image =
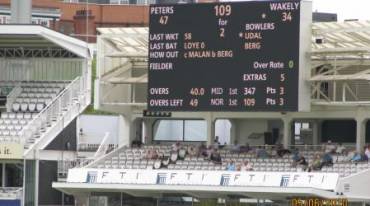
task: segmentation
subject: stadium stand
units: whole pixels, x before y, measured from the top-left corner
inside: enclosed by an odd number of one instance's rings
[[[73,133],[76,137],[77,130],[73,132],[76,122],[76,118],[89,104],[91,100],[90,87],[91,70],[90,51],[86,43],[41,26],[33,25],[0,25],[0,142],[0,165],[1,169],[0,192],[0,205],[26,205],[38,202],[33,205],[44,205],[55,192],[49,189],[45,190],[46,196],[39,196],[43,187],[51,183],[53,176],[57,174],[57,163],[63,155],[72,156],[76,153]],[[55,168],[55,174],[46,172],[43,176],[39,174],[46,170]],[[60,137],[65,131],[69,132],[67,137]]]
[[[311,58],[299,68],[302,75],[300,80],[307,93],[299,94],[305,96],[309,109],[296,112],[173,112],[165,117],[158,115],[144,116],[143,112],[147,111],[148,61],[148,28],[99,28],[97,59],[98,73],[95,83],[95,108],[122,115],[122,138],[119,143],[119,148],[88,163],[70,162],[62,165],[64,179],[53,183],[53,187],[65,193],[74,195],[77,206],[100,201],[107,205],[181,205],[177,203],[161,202],[167,198],[191,198],[183,205],[196,205],[206,199],[213,199],[211,205],[290,205],[289,200],[295,197],[308,199],[312,197],[333,200],[344,199],[355,205],[365,205],[369,203],[370,192],[368,191],[370,164],[363,156],[363,149],[369,142],[369,84],[368,80],[370,33],[370,23],[366,21],[341,22],[310,23],[310,28],[301,33],[307,43],[300,50],[304,57]],[[214,144],[216,121],[225,119],[230,122],[229,143],[211,152],[206,148]],[[340,141],[347,150],[333,153],[332,148]],[[160,123],[172,121],[181,126],[160,128]],[[188,121],[202,121],[202,126],[186,128]],[[289,152],[285,151],[281,154],[279,148],[289,148]],[[186,140],[186,132],[191,133],[191,140]],[[249,143],[248,149],[241,151],[245,143]],[[177,145],[172,145],[174,141],[184,141]],[[242,204],[242,199],[247,199],[248,203]],[[169,139],[161,139],[164,135]]]
[[[253,147],[250,152],[244,153],[236,153],[230,148],[218,149],[222,159],[222,164],[213,163],[209,158],[199,154],[193,156],[186,154],[183,159],[179,158],[179,153],[171,151],[171,145],[146,145],[141,148],[122,148],[114,152],[94,163],[86,166],[92,168],[115,169],[157,169],[164,168],[174,170],[190,170],[213,171],[217,170],[221,171],[226,169],[228,163],[233,161],[237,167],[241,167],[246,160],[253,171],[280,172],[304,172],[303,168],[294,165],[293,154],[287,154],[281,157],[276,156],[271,156],[273,150],[268,150],[269,156],[265,158],[258,158],[257,153],[258,147]],[[342,178],[370,168],[370,162],[364,161],[356,163],[350,161],[352,157],[348,159],[348,155],[338,154],[332,154],[333,165],[322,167],[321,171],[326,172],[339,173]],[[299,151],[300,155],[305,156],[308,163],[312,163],[315,155],[324,155],[324,148],[321,146],[317,147],[307,146],[303,146]],[[158,151],[158,157],[152,158],[147,157],[148,151]],[[181,145],[182,150],[188,151],[188,147],[194,147],[194,145]],[[165,160],[169,160],[168,165],[164,165]]]
[[[287,200],[293,197],[317,197],[327,199],[346,199],[354,205],[366,205],[369,201],[370,193],[365,192],[368,185],[370,166],[367,160],[355,161],[354,155],[361,156],[364,146],[369,143],[368,112],[368,85],[367,74],[369,55],[368,51],[370,26],[368,21],[312,23],[311,49],[306,52],[312,58],[307,68],[306,83],[310,86],[311,100],[311,107],[309,111],[289,113],[259,112],[242,113],[212,112],[172,112],[171,117],[143,117],[142,112],[146,110],[147,58],[147,28],[99,28],[98,46],[100,49],[97,54],[99,74],[96,81],[97,92],[95,98],[95,107],[102,110],[122,114],[125,124],[125,132],[119,148],[111,153],[85,165],[79,165],[69,170],[66,182],[54,182],[52,187],[75,196],[79,206],[90,200],[115,199],[118,194],[124,195],[116,198],[123,202],[132,200],[143,201],[148,197],[153,205],[166,205],[160,201],[169,196],[185,196],[200,200],[207,198],[226,201],[245,198],[251,201],[256,200],[250,205],[286,205],[290,204]],[[215,124],[218,119],[227,119],[231,121],[230,144],[219,149],[221,164],[217,164],[217,157],[212,161],[206,157],[195,155],[172,154],[172,143],[155,139],[158,129],[158,122],[168,120],[205,120],[206,136],[202,141],[207,145],[213,145]],[[265,146],[265,133],[273,133],[275,127],[279,129],[275,141],[269,145],[281,143],[285,148],[289,148],[292,154],[286,154],[281,157],[268,146],[266,158],[261,158],[257,155],[258,145]],[[318,169],[313,166],[317,161],[321,166],[328,152],[325,143],[332,139],[333,144],[342,142],[349,153],[331,154],[333,164],[328,164]],[[230,187],[224,186],[226,180],[236,178],[237,175],[243,176],[242,181],[247,181],[249,175],[257,177],[256,183],[236,183]],[[231,145],[237,141],[250,143],[252,151],[236,153],[235,149],[243,146]],[[305,159],[306,166],[296,165],[294,153],[296,147]],[[186,142],[180,143],[186,152],[192,144],[197,148],[202,143]],[[265,184],[259,175],[274,176],[275,180],[267,179],[272,184]],[[137,133],[144,144],[139,148],[136,141],[133,147],[128,146],[138,138]],[[304,185],[304,181],[312,178],[320,183]],[[295,177],[300,185],[290,185]],[[210,175],[211,177],[202,182],[202,175]],[[192,174],[197,177],[187,179],[186,174]],[[90,197],[79,195],[84,192],[90,193]],[[301,134],[295,133],[297,123]],[[123,179],[121,174],[129,174]],[[307,128],[301,126],[307,123]]]
[[[21,135],[21,130],[39,114],[42,110],[50,105],[55,100],[58,95],[65,87],[68,82],[59,83],[57,82],[29,82],[11,83],[1,82],[4,88],[11,88],[9,96],[6,98],[7,104],[6,112],[2,112],[0,120],[0,136],[3,141],[21,141],[17,137]]]

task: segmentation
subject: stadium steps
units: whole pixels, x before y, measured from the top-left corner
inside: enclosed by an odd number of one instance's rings
[[[84,92],[85,91],[81,91],[80,84],[81,78],[77,78],[65,87],[66,88],[47,105],[43,111],[30,123],[26,129],[23,134],[26,135],[29,131],[30,136],[26,137],[24,155],[27,158],[33,158],[33,149],[44,149],[55,137],[85,109],[88,105],[90,101]]]

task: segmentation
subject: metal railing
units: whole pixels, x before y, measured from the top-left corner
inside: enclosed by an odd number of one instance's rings
[[[41,137],[42,133],[56,124],[61,123],[64,127],[63,121],[64,119],[72,116],[72,114],[68,113],[72,106],[74,101],[79,101],[79,95],[83,93],[84,88],[82,83],[81,85],[82,77],[77,77],[56,97],[52,101],[51,103],[44,108],[41,112],[37,114],[35,118],[21,130],[20,135],[21,140],[25,145],[35,143],[36,139],[37,138]]]
[[[20,187],[0,187],[0,198],[5,198],[18,199],[22,199],[23,195],[23,189]]]
[[[57,169],[58,171],[58,179],[63,179],[67,177],[68,171],[69,169],[76,168],[80,168],[84,167],[94,161],[94,159],[80,158],[76,158],[78,159],[70,160],[59,160]]]
[[[82,152],[94,152],[94,153],[99,149],[100,145],[101,144],[87,143],[79,143],[77,146],[77,151]],[[115,148],[119,146],[116,144],[108,144],[108,151],[115,149]]]
[[[101,156],[105,155],[109,147],[109,144],[108,143],[110,139],[110,133],[108,132],[106,132],[105,135],[102,140],[98,149],[94,155],[94,158],[97,158]]]
[[[7,102],[6,104],[7,112],[11,112],[13,103],[14,103],[17,97],[21,94],[22,90],[23,89],[19,86],[16,86],[7,96],[6,100]]]

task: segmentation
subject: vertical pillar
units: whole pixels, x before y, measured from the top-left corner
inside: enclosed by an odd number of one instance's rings
[[[35,204],[33,205],[38,206],[39,204],[39,155],[37,155],[37,160],[36,158],[35,163]],[[37,149],[37,154],[38,154],[39,151]]]
[[[283,140],[283,145],[286,149],[287,148],[291,145],[292,140],[291,142],[291,127],[292,119],[288,117],[285,117],[281,120],[283,120],[284,127]]]
[[[318,145],[319,143],[319,122],[315,120],[312,123],[312,144],[314,145]]]
[[[154,121],[151,119],[145,119],[143,120],[144,132],[144,143],[147,144],[151,144],[154,137],[153,128],[152,129],[153,123]]]
[[[206,119],[207,125],[207,145],[211,145],[213,143],[215,134],[215,122],[212,116],[212,113],[209,113],[209,116],[208,114]]]
[[[356,118],[356,150],[357,152],[361,152],[362,151],[364,146],[365,146],[365,142],[366,124],[366,119],[362,118]]]
[[[235,142],[237,139],[236,130],[237,132],[237,121],[239,120],[234,119],[236,120],[230,119],[231,126],[230,131],[230,144],[233,145],[235,144]],[[238,142],[240,142],[239,140]]]
[[[89,206],[89,201],[90,195],[87,193],[79,193],[75,195],[74,194],[75,201],[75,205],[78,206]]]
[[[2,165],[2,187],[6,187],[6,164],[5,161]]]
[[[119,118],[119,138],[118,142],[119,146],[129,146],[132,141],[133,135],[135,135],[133,131],[134,130],[131,118],[131,116],[126,116],[120,115]]]

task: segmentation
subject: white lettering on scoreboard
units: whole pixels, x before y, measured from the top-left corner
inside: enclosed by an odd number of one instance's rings
[[[111,184],[137,184],[160,185],[176,185],[211,186],[232,186],[251,187],[255,186],[272,187],[308,188],[313,188],[327,190],[334,190],[336,187],[338,179],[338,174],[332,173],[295,173],[273,172],[239,172],[217,171],[188,171],[166,170],[132,170],[110,169],[97,169],[82,168],[78,169],[70,169],[68,173],[67,183],[88,183]]]

